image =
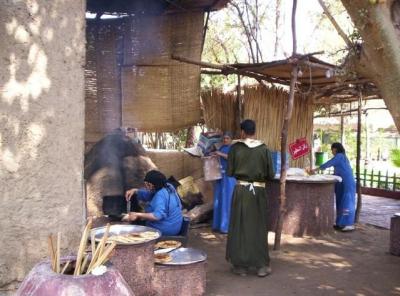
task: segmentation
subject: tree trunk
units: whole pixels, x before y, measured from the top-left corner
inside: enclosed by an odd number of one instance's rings
[[[371,1],[361,0],[341,0],[347,11],[351,17],[363,40],[361,55],[353,55],[354,61],[353,65],[356,72],[362,76],[371,79],[377,86],[394,120],[397,129],[400,130],[400,106],[399,102],[400,82],[400,0],[375,1],[380,4],[371,4]]]

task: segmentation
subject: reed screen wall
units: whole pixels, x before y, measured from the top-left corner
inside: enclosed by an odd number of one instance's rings
[[[257,125],[257,138],[264,141],[271,150],[276,151],[280,151],[281,139],[281,132],[288,96],[288,92],[284,89],[279,87],[251,86],[243,87],[242,99],[243,117],[255,120]],[[237,107],[235,93],[223,93],[221,90],[203,91],[202,96],[204,120],[207,127],[215,129],[228,130],[235,130],[237,123],[235,119]],[[314,107],[311,103],[311,99],[306,96],[298,94],[295,98],[292,116],[289,127],[288,134],[288,143],[291,143],[300,138],[306,138],[310,146],[312,139],[313,115]],[[311,154],[296,160],[291,160],[290,165],[296,167],[302,167],[309,166],[311,162]]]
[[[140,15],[115,19],[87,20],[87,49],[85,71],[86,99],[86,142],[92,142],[97,141],[107,133],[121,126],[136,128],[143,132],[161,132],[174,131],[195,125],[201,120],[200,95],[200,67],[179,62],[171,59],[171,55],[183,56],[194,60],[200,60],[202,40],[204,12],[198,12],[186,12],[164,15]]]

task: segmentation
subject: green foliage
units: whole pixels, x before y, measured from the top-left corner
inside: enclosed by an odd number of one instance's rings
[[[400,149],[392,149],[390,153],[390,158],[392,162],[396,167],[400,167]]]

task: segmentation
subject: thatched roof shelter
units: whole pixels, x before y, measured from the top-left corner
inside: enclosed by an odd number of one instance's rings
[[[203,74],[220,74],[224,75],[237,74],[250,77],[260,81],[264,81],[275,84],[290,85],[290,77],[293,63],[297,63],[299,66],[298,80],[296,85],[299,92],[306,93],[313,98],[315,104],[331,104],[349,102],[358,100],[359,92],[359,87],[363,88],[364,97],[368,99],[376,98],[379,94],[377,89],[372,82],[362,77],[353,77],[345,72],[344,67],[334,65],[313,57],[314,54],[310,54],[298,55],[294,58],[261,63],[242,63],[219,65],[209,63],[190,60],[183,57],[172,57],[183,62],[195,64],[201,66]]]

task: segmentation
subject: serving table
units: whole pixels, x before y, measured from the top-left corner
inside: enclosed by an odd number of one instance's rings
[[[313,175],[311,176],[288,176],[286,182],[286,212],[283,218],[283,233],[299,237],[304,235],[313,236],[318,236],[329,233],[333,230],[335,212],[334,205],[335,192],[334,194],[335,183],[341,182],[341,177],[330,175]],[[279,209],[280,184],[278,175],[273,181],[269,182],[266,188],[267,196],[267,223],[269,231],[275,231]]]

